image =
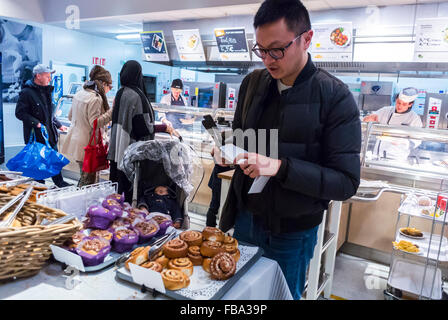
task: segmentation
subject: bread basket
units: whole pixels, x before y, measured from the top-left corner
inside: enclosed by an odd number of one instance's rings
[[[61,210],[51,208],[29,201],[27,201],[16,217],[12,227],[0,228],[0,280],[11,280],[15,278],[19,278],[28,277],[37,274],[45,264],[51,255],[50,245],[61,245],[82,227],[80,222],[77,218],[66,223],[45,226],[40,224],[44,219],[51,221],[68,215]],[[14,197],[0,193],[0,208]]]

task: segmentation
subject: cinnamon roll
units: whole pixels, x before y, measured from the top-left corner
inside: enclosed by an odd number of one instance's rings
[[[161,273],[162,278],[165,288],[169,290],[178,290],[186,287],[189,285],[190,281],[189,277],[183,272],[179,270],[175,269],[166,269],[161,272]]]
[[[172,259],[186,257],[187,255],[188,250],[188,246],[186,242],[180,239],[175,239],[168,241],[163,247],[163,254],[168,258]]]
[[[224,250],[221,243],[220,242],[208,241],[204,241],[201,246],[200,251],[202,256],[207,257],[213,257],[217,254],[223,252]]]
[[[181,233],[179,236],[180,239],[186,242],[189,247],[192,246],[201,246],[202,242],[202,236],[203,236],[201,232],[192,230],[188,230]]]
[[[200,252],[200,247],[198,246],[190,246],[188,250],[187,256],[192,262],[194,266],[198,266],[202,265],[203,259],[203,258]]]
[[[238,241],[234,238],[228,235],[225,235],[223,243],[223,245],[232,245],[237,248],[238,246]]]
[[[158,263],[162,265],[163,268],[167,268],[168,264],[168,263],[170,259],[163,255],[163,251],[161,250],[160,250],[157,255],[153,258],[153,261]]]
[[[210,273],[210,265],[212,258],[204,258],[203,261],[202,266],[204,270],[208,273]]]
[[[240,257],[240,250],[232,244],[224,244],[223,247],[224,251],[232,255],[235,260],[235,262],[239,262],[238,261]]]
[[[163,269],[163,267],[160,263],[153,261],[148,261],[144,263],[141,266],[147,269],[150,269],[155,271],[161,273]]]
[[[169,261],[168,265],[168,269],[174,269],[179,270],[183,272],[189,277],[191,277],[193,273],[193,264],[190,260],[189,258],[177,258]]]
[[[222,252],[213,257],[210,264],[210,270],[211,278],[217,280],[227,280],[235,274],[236,270],[236,263],[234,258],[229,254],[225,252]]]
[[[205,227],[203,231],[202,230],[203,238],[204,240],[208,241],[223,242],[224,240],[225,235],[220,229],[213,227]]]

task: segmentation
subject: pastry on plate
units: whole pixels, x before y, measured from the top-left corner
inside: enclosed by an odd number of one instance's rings
[[[204,240],[209,241],[222,242],[224,241],[225,235],[220,229],[213,227],[205,227],[203,231],[202,230],[203,238]]]
[[[235,274],[236,270],[236,263],[234,258],[229,253],[223,252],[218,254],[213,257],[210,263],[210,270],[211,278],[215,280],[227,280]]]
[[[188,246],[186,242],[180,239],[176,238],[167,242],[163,247],[163,254],[168,258],[172,259],[186,257],[188,252]]]
[[[178,290],[186,287],[190,284],[190,280],[188,276],[183,272],[179,270],[173,269],[166,269],[161,272],[161,273],[162,278],[165,288],[169,290]]]
[[[401,228],[400,230],[403,234],[408,235],[414,237],[423,237],[423,233],[419,230],[415,228],[407,227],[405,228]]]
[[[217,254],[223,252],[224,252],[224,250],[221,242],[208,241],[204,241],[201,246],[200,249],[201,255],[205,257],[213,257]]]
[[[129,266],[129,262],[137,265],[141,265],[149,260],[149,258],[148,254],[151,247],[149,246],[145,246],[147,247],[139,247],[132,251],[130,256],[126,262],[125,261],[125,265],[126,269],[130,270]]]
[[[186,258],[178,258],[170,260],[168,264],[168,269],[175,269],[179,270],[183,272],[189,277],[191,277],[193,273],[193,264],[189,258],[185,257]]]
[[[201,246],[202,242],[203,242],[202,238],[203,236],[201,232],[193,230],[189,230],[182,232],[179,236],[180,239],[186,242],[189,247],[192,246]]]

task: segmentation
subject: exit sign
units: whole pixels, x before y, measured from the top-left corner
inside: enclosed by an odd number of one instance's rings
[[[105,58],[93,57],[92,60],[92,64],[97,65],[105,66],[106,62],[106,59]]]

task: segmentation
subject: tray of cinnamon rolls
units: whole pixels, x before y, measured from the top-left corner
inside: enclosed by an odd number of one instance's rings
[[[159,248],[153,251],[150,246],[136,248],[125,263],[115,271],[118,278],[134,283],[130,270],[129,264],[131,263],[159,272],[166,290],[166,296],[176,299],[211,300],[220,299],[247,270],[260,258],[263,253],[262,249],[245,243],[240,243],[234,238],[224,233],[217,228],[205,227],[202,231],[190,230],[180,232],[177,237],[166,242]]]

